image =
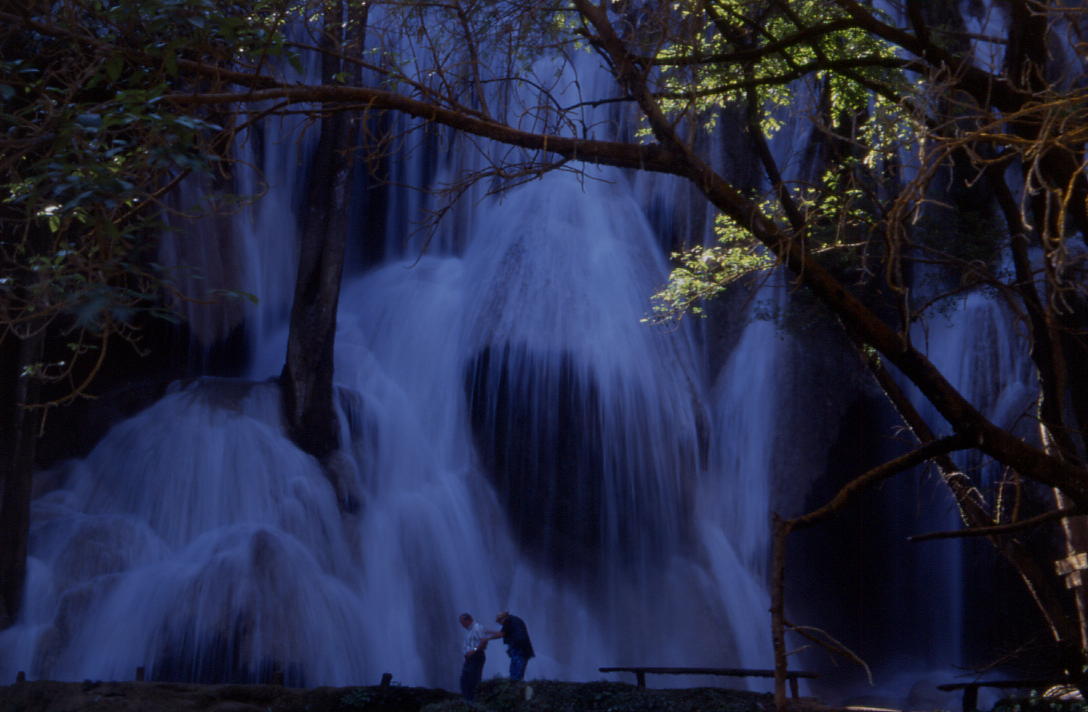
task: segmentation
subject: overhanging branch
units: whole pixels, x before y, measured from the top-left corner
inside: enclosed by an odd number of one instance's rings
[[[1019,521],[983,527],[972,527],[959,530],[935,532],[907,537],[909,542],[918,542],[942,539],[1003,535],[1012,533],[1035,527],[1041,524],[1084,514],[1079,509],[1071,507],[1054,510]]]
[[[929,442],[911,451],[869,470],[843,486],[831,500],[821,507],[806,514],[786,521],[791,529],[805,528],[813,525],[839,511],[857,494],[875,483],[911,468],[937,456],[972,447],[972,443],[963,435],[953,435]]]

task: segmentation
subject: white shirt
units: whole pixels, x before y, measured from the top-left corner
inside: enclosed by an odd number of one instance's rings
[[[466,631],[464,642],[464,654],[468,654],[480,646],[485,632],[481,624],[474,621]]]

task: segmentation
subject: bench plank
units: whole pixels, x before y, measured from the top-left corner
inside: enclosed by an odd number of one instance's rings
[[[658,667],[641,666],[637,667],[602,667],[598,668],[600,672],[635,672],[637,687],[645,689],[645,674],[697,674],[740,677],[775,677],[775,671],[764,669],[707,668],[699,667]],[[790,684],[792,697],[796,699],[799,695],[798,678],[817,678],[817,674],[805,671],[787,671],[786,676]]]
[[[986,687],[1013,689],[1017,688],[1034,689],[1066,684],[1071,684],[1068,680],[1052,679],[1010,680],[981,681],[957,683],[949,683],[938,685],[938,689],[946,691],[952,691],[960,689]]]

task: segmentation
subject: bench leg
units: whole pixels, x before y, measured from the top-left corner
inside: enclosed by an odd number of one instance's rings
[[[642,671],[637,671],[636,673],[637,687],[641,689],[645,689],[645,673]]]
[[[978,691],[978,686],[970,685],[964,688],[963,703],[963,712],[973,712],[977,709]]]
[[[793,699],[797,699],[799,696],[799,690],[798,679],[795,677],[791,677],[789,680],[790,688]]]

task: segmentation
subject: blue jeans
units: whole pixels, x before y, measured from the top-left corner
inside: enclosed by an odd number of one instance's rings
[[[480,651],[465,659],[460,679],[460,685],[462,694],[465,700],[471,702],[474,700],[475,690],[481,679],[484,665],[486,658],[484,652]]]
[[[523,679],[528,661],[528,658],[521,654],[516,652],[510,652],[510,680],[519,681]]]

